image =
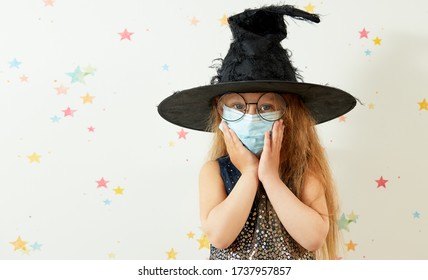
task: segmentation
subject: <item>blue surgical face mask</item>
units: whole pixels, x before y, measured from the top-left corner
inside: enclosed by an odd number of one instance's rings
[[[224,121],[228,124],[229,128],[233,130],[246,148],[259,157],[263,149],[265,133],[267,130],[271,131],[274,123],[275,122],[263,120],[258,114],[251,115],[246,113],[242,118],[237,121]],[[226,119],[235,119],[242,115],[242,112],[223,106],[223,117]],[[261,116],[271,119],[278,118],[281,116],[280,112],[270,112],[268,113],[262,113]],[[223,131],[221,124],[219,128]]]

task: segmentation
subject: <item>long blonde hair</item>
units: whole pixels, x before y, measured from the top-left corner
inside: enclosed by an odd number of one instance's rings
[[[323,148],[320,143],[315,127],[315,122],[303,102],[297,95],[289,94],[282,94],[288,107],[284,116],[283,116],[285,128],[281,152],[280,173],[283,181],[293,192],[299,199],[301,196],[301,190],[306,172],[310,172],[316,176],[323,186],[327,203],[330,228],[323,246],[316,253],[316,259],[336,259],[338,252],[339,233],[337,219],[339,211],[339,204],[336,189],[332,177],[329,165]],[[213,104],[209,130],[214,133],[213,142],[209,154],[211,161],[228,154],[219,125],[222,120],[215,108],[215,104]]]

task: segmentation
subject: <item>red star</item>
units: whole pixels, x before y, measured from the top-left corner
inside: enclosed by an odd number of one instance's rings
[[[107,181],[102,177],[100,180],[96,181],[98,185],[97,188],[101,188],[102,187],[107,188],[107,183],[110,181]]]
[[[94,132],[95,130],[95,128],[91,126],[89,127],[88,128],[89,133],[90,132]]]
[[[360,39],[363,38],[367,38],[368,40],[368,35],[369,31],[367,31],[364,27],[362,31],[359,31],[360,35]]]
[[[78,110],[73,110],[69,107],[66,108],[68,109],[62,110],[64,113],[64,117],[70,116],[73,117],[75,112]]]
[[[182,127],[181,131],[177,132],[179,136],[178,140],[179,139],[182,139],[180,138],[186,139],[186,135],[190,132],[185,132],[183,128]]]
[[[127,29],[124,29],[124,31],[120,33],[117,33],[121,35],[121,40],[122,40],[126,39],[131,40],[131,35],[135,34],[132,32],[128,32]]]
[[[377,188],[382,187],[386,188],[386,184],[388,181],[389,180],[384,180],[382,176],[381,176],[379,180],[375,180],[378,184]]]

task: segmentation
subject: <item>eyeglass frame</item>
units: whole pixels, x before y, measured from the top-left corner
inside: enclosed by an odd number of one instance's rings
[[[249,109],[249,105],[255,105],[257,115],[262,119],[266,121],[273,122],[279,120],[284,116],[285,112],[285,107],[283,113],[278,119],[272,120],[268,120],[263,117],[259,111],[259,110],[257,105],[260,99],[266,94],[273,94],[278,96],[283,99],[285,105],[287,105],[285,101],[281,95],[277,93],[271,92],[266,92],[262,93],[255,103],[251,102],[247,103],[244,97],[239,93],[233,92],[229,92],[218,96],[218,99],[216,103],[216,110],[222,119],[228,121],[232,122],[236,122],[240,120],[247,114],[247,110]],[[245,110],[241,117],[235,120],[228,120],[224,118],[223,117],[219,110],[219,104],[222,97],[229,94],[236,94],[240,96],[243,100],[245,104]]]

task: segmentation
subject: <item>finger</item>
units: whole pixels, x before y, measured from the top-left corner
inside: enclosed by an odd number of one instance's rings
[[[269,152],[271,147],[271,134],[270,130],[269,130],[265,132],[264,140],[264,144],[263,151]]]

